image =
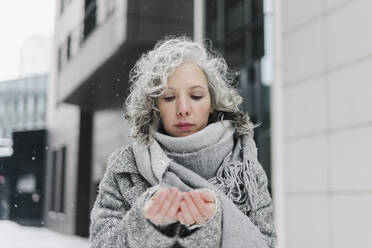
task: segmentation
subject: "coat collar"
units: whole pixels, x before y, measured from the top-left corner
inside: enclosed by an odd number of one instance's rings
[[[133,149],[133,145],[131,144],[129,145],[125,145],[117,149],[109,156],[108,161],[108,166],[107,170],[114,173],[129,173],[140,174],[139,170],[138,170],[136,161],[134,156]]]

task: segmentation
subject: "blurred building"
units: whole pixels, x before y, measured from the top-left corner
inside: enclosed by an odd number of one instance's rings
[[[22,224],[31,225],[41,225],[43,217],[42,204],[43,191],[45,156],[44,157],[46,130],[46,93],[48,81],[48,77],[45,73],[41,75],[31,76],[18,79],[0,82],[0,219],[10,219]]]
[[[96,195],[96,189],[105,169],[107,156],[116,148],[131,142],[128,138],[128,126],[124,120],[122,108],[128,87],[128,72],[137,58],[167,34],[187,34],[197,41],[207,37],[225,57],[230,67],[240,72],[237,86],[244,99],[242,109],[248,112],[255,123],[263,123],[256,131],[259,158],[268,175],[274,201],[280,247],[370,247],[371,215],[368,210],[372,207],[371,182],[368,177],[371,169],[368,153],[371,149],[372,115],[370,108],[372,92],[368,70],[371,63],[371,35],[368,29],[356,28],[365,26],[371,18],[368,12],[372,3],[366,0],[315,1],[229,0],[184,1],[168,0],[159,1],[143,0],[77,0],[73,1],[59,0],[57,9],[51,84],[49,90],[48,121],[50,152],[47,174],[46,225],[59,232],[88,236],[89,214]]]
[[[48,79],[47,74],[32,76],[12,80],[0,82],[0,138],[6,138],[11,139],[13,131],[43,129],[46,125],[46,102],[47,104],[46,94]]]

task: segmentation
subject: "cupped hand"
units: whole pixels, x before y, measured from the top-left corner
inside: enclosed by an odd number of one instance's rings
[[[171,188],[161,188],[149,199],[146,202],[143,209],[143,213],[144,217],[148,219],[155,224],[163,224],[172,221],[177,220],[177,212],[179,208],[182,197],[182,194],[177,188],[173,187]]]
[[[203,224],[209,220],[213,216],[216,209],[215,200],[214,194],[210,191],[201,189],[202,190],[194,190],[187,192],[182,192],[182,199],[180,204],[180,208],[177,212],[176,218],[183,224],[193,225],[194,224]]]

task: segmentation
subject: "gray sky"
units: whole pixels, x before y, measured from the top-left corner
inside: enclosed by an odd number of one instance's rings
[[[25,41],[35,35],[52,37],[53,35],[55,10],[55,0],[0,0],[0,81],[17,78],[19,76],[20,50]]]

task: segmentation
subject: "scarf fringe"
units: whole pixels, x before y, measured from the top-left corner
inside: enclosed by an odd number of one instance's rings
[[[225,158],[217,172],[216,177],[217,181],[223,182],[227,196],[234,201],[234,202],[245,214],[251,209],[256,209],[256,201],[255,196],[257,192],[258,185],[253,173],[253,162],[249,160],[242,162],[238,161],[234,161],[230,162],[232,153],[230,152]]]

